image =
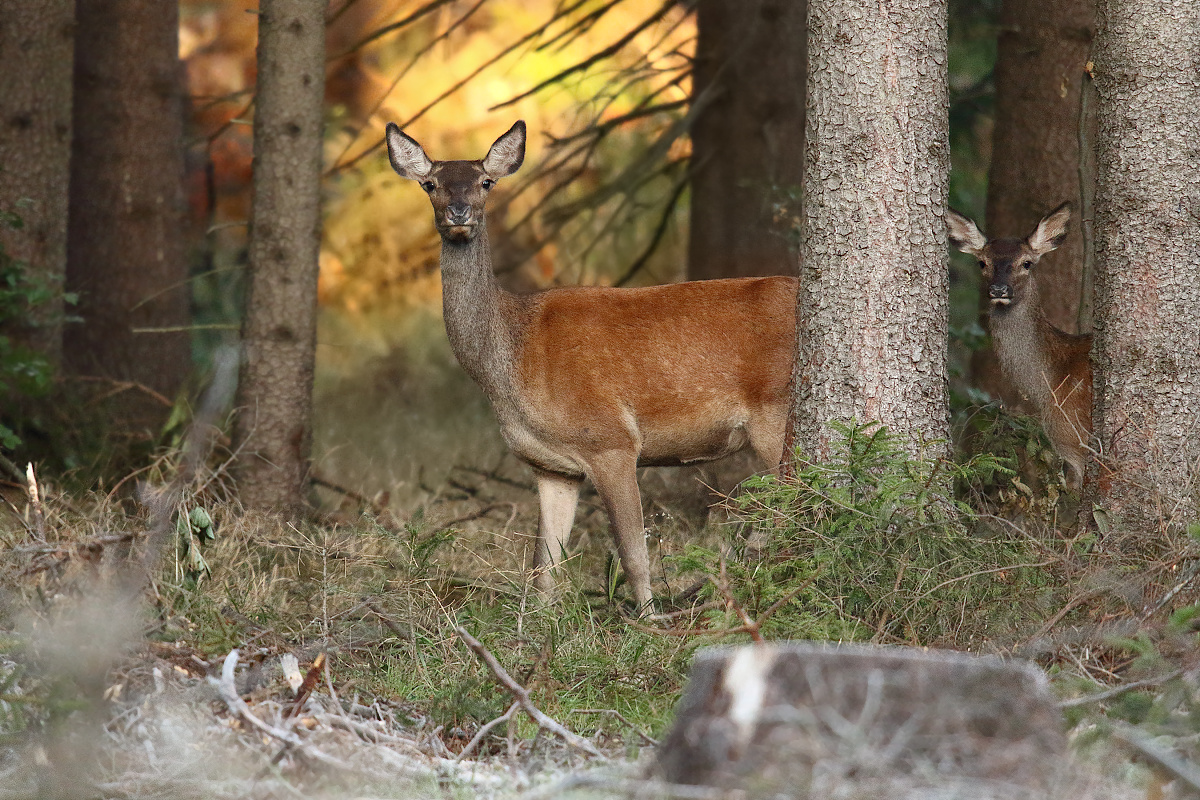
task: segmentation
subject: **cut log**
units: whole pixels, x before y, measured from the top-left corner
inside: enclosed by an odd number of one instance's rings
[[[941,651],[800,643],[766,643],[735,648],[703,650],[697,656],[673,726],[660,751],[657,764],[661,777],[672,783],[697,784],[744,791],[749,797],[771,796],[804,797],[859,796],[856,786],[871,796],[925,795],[933,787],[937,796],[1026,797],[1053,793],[1066,775],[1067,755],[1062,723],[1042,673],[1031,663]]]

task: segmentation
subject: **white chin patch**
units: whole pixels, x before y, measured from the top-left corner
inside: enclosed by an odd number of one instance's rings
[[[1006,298],[992,298],[990,302],[994,305],[1001,305],[1005,306],[1011,304],[1011,300]]]

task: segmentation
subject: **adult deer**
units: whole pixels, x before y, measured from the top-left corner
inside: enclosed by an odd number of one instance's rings
[[[485,219],[485,200],[496,181],[515,172],[523,162],[527,129],[521,120],[496,140],[483,160],[431,161],[416,141],[389,122],[386,137],[391,165],[400,176],[418,181],[432,202],[436,227],[442,239],[441,262],[444,319],[450,344],[460,364],[488,395],[508,446],[535,470],[541,513],[534,561],[536,586],[545,595],[554,593],[554,574],[567,543],[583,478],[591,479],[605,507],[624,572],[640,612],[648,609],[652,599],[649,561],[636,468],[640,465],[674,465],[713,460],[750,446],[772,470],[782,457],[795,333],[796,280],[784,277],[717,280],[638,288],[573,287],[517,295],[501,288],[494,277]]]
[[[1091,429],[1092,371],[1090,360],[1091,335],[1070,335],[1054,327],[1045,317],[1040,303],[1034,268],[1042,256],[1058,247],[1064,241],[1071,212],[1070,204],[1066,202],[1046,215],[1026,238],[987,239],[972,220],[949,209],[948,214],[949,239],[956,248],[977,258],[987,285],[990,304],[989,320],[993,343],[1005,376],[1031,401],[1054,448],[1068,467],[1068,481],[1077,489],[1081,486]]]

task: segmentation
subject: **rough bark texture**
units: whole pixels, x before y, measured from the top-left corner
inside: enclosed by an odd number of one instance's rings
[[[1079,143],[1080,91],[1094,33],[1094,0],[1062,0],[1048,4],[1042,0],[1005,0],[1001,16],[996,68],[995,128],[988,191],[986,229],[992,237],[1028,235],[1044,214],[1068,200],[1076,210],[1080,207]],[[1054,326],[1068,333],[1077,332],[1084,239],[1076,219],[1061,246],[1038,262],[1039,288],[1046,317]]]
[[[78,0],[74,79],[73,126],[66,288],[81,295],[77,311],[83,322],[66,326],[64,333],[64,365],[75,374],[139,383],[171,399],[190,369],[188,275],[182,237],[182,73],[178,60],[178,4],[149,0]],[[166,410],[154,405],[154,414],[165,416]],[[131,416],[141,419],[141,413],[130,407]],[[140,395],[130,394],[131,405]]]
[[[28,329],[8,332],[24,344],[39,350],[56,362],[61,355],[62,315],[61,290],[66,268],[67,199],[70,151],[72,69],[74,41],[74,0],[15,0],[0,17],[0,75],[4,75],[4,91],[0,93],[0,209],[19,212],[25,227],[16,231],[0,228],[8,256],[28,262],[30,273],[54,291],[54,300],[33,310]],[[18,201],[31,200],[31,204],[18,208]]]
[[[320,193],[324,67],[324,0],[262,0],[259,17],[258,86],[255,118],[253,215],[249,243],[250,279],[243,333],[244,358],[238,393],[237,441],[242,453],[237,482],[243,504],[252,508],[294,511],[304,506],[311,440],[311,403],[316,331],[316,297],[320,228]]]
[[[709,90],[717,94],[692,126],[692,179],[688,266],[688,279],[796,274],[795,235],[798,194],[803,176],[803,137],[805,110],[805,0],[701,0],[697,4],[698,41],[693,71],[693,92],[696,97]]]
[[[995,120],[985,228],[993,237],[1028,235],[1044,213],[1069,200],[1078,212],[1081,206],[1079,125],[1081,87],[1095,26],[1094,0],[1064,0],[1049,4],[1039,0],[1005,0],[1001,13],[995,74]],[[1039,281],[1046,318],[1056,327],[1071,334],[1077,332],[1082,295],[1083,235],[1077,214],[1066,241],[1038,265]],[[1013,403],[1017,395],[1003,389],[994,353],[989,349],[976,352],[971,363],[976,385]],[[981,317],[987,315],[987,286],[982,286]]]
[[[657,755],[658,770],[667,781],[742,790],[750,797],[1066,797],[1079,795],[1060,791],[1067,772],[1067,748],[1060,715],[1043,675],[1031,663],[918,649],[817,645],[799,642],[705,649],[697,655],[672,728]]]
[[[1163,525],[1193,519],[1197,511],[1197,473],[1200,460],[1200,270],[1200,87],[1200,5],[1191,0],[1099,0],[1095,74],[1098,103],[1096,222],[1095,394],[1094,431],[1100,456],[1096,485],[1097,500],[1131,532],[1151,536]]]
[[[792,432],[806,459],[829,456],[830,420],[879,421],[920,450],[920,442],[948,438],[946,371],[948,282],[945,219],[948,176],[948,116],[945,1],[905,0],[884,4],[853,0],[809,4],[809,89],[807,114],[804,216],[797,315],[798,333]]]

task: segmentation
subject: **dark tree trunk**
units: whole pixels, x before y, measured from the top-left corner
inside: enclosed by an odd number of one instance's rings
[[[1005,0],[1001,15],[995,76],[996,92],[993,146],[988,188],[986,230],[993,236],[1026,236],[1045,213],[1067,200],[1078,210],[1082,205],[1080,176],[1080,96],[1095,26],[1094,0],[1065,0],[1049,4],[1036,0]],[[1080,224],[1074,224],[1059,249],[1047,255],[1038,266],[1044,311],[1051,324],[1069,333],[1078,332],[1083,281],[1084,241]],[[973,372],[978,386],[1014,402],[1016,395],[1001,388],[996,358],[991,350],[979,351],[973,361]],[[987,299],[983,297],[980,304],[986,317]]]
[[[0,94],[0,210],[19,212],[24,226],[19,230],[0,229],[8,256],[27,262],[30,276],[51,290],[52,300],[34,309],[23,330],[5,331],[22,344],[34,348],[57,363],[62,349],[62,289],[66,268],[66,244],[71,118],[71,90],[74,38],[74,0],[16,0],[0,17],[0,71],[6,88]]]
[[[1200,4],[1167,0],[1100,0],[1097,5],[1098,31],[1094,71],[1097,96],[1097,153],[1094,376],[1094,437],[1100,457],[1093,469],[1095,501],[1105,509],[1117,527],[1141,537],[1156,536],[1164,527],[1194,520],[1200,509],[1200,314],[1200,150],[1200,83]]]
[[[182,73],[178,60],[178,4],[156,0],[78,0],[75,62],[69,232],[67,243],[67,289],[79,293],[78,313],[84,322],[65,327],[64,363],[74,374],[137,383],[171,400],[190,370],[188,273],[182,238],[183,169],[182,114]],[[140,393],[131,393],[129,412],[141,422],[166,413],[159,403],[147,417],[133,408]]]
[[[879,5],[868,0],[828,0],[808,6],[809,70],[803,235],[801,243],[792,433],[805,458],[827,459],[835,433],[829,421],[879,421],[908,442],[914,455],[922,453],[923,443],[949,439],[946,376],[948,281],[945,219],[949,167],[946,2]]]
[[[795,242],[803,168],[806,57],[805,0],[699,0],[697,7],[698,40],[693,71],[693,97],[712,92],[711,100],[692,126],[692,177],[688,267],[688,279],[796,273]]]
[[[316,296],[320,232],[320,186],[322,162],[322,121],[324,78],[324,0],[262,0],[259,13],[258,80],[255,118],[253,215],[249,241],[250,279],[243,333],[244,359],[238,391],[237,445],[242,455],[237,478],[241,498],[246,507],[294,512],[305,504],[310,452],[312,392],[316,331]]]

